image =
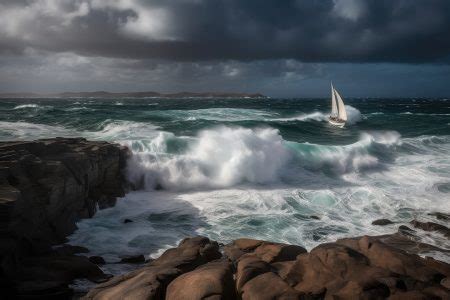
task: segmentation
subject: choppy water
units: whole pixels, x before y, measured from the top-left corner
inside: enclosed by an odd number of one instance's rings
[[[130,193],[118,201],[116,207],[99,211],[93,219],[82,220],[77,231],[70,237],[71,243],[88,247],[93,254],[101,255],[110,261],[116,261],[119,255],[143,253],[155,255],[187,235],[200,234],[224,242],[240,237],[250,237],[297,244],[310,248],[320,243],[347,236],[394,232],[399,224],[382,227],[372,226],[371,222],[379,217],[407,223],[413,218],[428,219],[427,213],[433,211],[450,212],[450,99],[346,99],[350,122],[343,130],[325,122],[330,106],[329,99],[156,99],[33,99],[3,100],[0,104],[0,140],[23,140],[59,136],[82,136],[92,139],[114,141],[130,146],[135,156],[129,163],[128,174],[130,180],[142,184],[143,190]],[[449,248],[449,243],[444,238],[434,235],[433,243]],[[431,234],[421,233],[425,241],[432,241]],[[111,265],[109,271],[118,272],[119,265]],[[125,218],[132,219],[133,223],[122,224]]]

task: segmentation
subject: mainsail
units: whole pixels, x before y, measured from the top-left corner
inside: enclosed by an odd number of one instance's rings
[[[346,111],[342,98],[338,92],[334,89],[334,92],[336,96],[338,109],[338,118],[343,121],[347,121],[347,115]]]

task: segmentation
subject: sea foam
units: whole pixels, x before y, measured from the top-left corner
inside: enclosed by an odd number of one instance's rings
[[[394,132],[375,133],[364,133],[358,142],[344,146],[332,146],[290,142],[283,139],[278,130],[270,128],[251,129],[239,127],[227,127],[223,126],[202,131],[194,138],[178,137],[172,134],[161,132],[142,146],[136,144],[133,155],[128,164],[128,174],[131,181],[150,190],[156,187],[161,187],[171,190],[182,190],[222,188],[245,183],[266,184],[281,182],[285,183],[294,180],[306,170],[324,172],[337,176],[350,172],[359,172],[375,167],[392,152],[389,148],[399,143],[400,135]],[[184,143],[183,147],[179,147],[177,152],[170,153],[167,146],[174,143]]]

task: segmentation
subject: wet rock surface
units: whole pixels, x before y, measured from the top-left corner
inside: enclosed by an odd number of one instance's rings
[[[393,222],[391,220],[387,219],[377,219],[379,220],[375,220],[372,222],[372,226],[373,225],[383,226],[393,224]]]
[[[133,272],[119,276],[97,286],[86,295],[84,299],[409,299],[449,299],[450,264],[427,257],[423,258],[416,255],[437,247],[414,241],[411,237],[398,233],[384,236],[366,236],[342,239],[332,243],[321,244],[308,252],[300,246],[290,245],[250,239],[238,239],[223,247],[220,253],[218,243],[203,237],[184,239],[177,248],[169,249],[160,257]]]
[[[123,172],[128,154],[128,150],[120,145],[103,142],[94,142],[79,138],[55,138],[33,141],[0,142],[0,288],[3,296],[12,298],[21,297],[25,298],[39,295],[44,298],[62,297],[70,292],[68,285],[74,278],[87,278],[96,282],[105,281],[108,277],[94,264],[84,257],[76,255],[88,252],[85,248],[67,245],[56,248],[52,246],[65,242],[65,237],[73,232],[79,219],[93,216],[97,208],[109,207],[115,204],[116,198],[125,195],[125,183]]]

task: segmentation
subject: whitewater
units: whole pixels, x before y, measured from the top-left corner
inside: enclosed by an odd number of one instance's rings
[[[0,103],[0,140],[27,140],[59,136],[73,137],[80,136],[90,139],[116,142],[129,147],[133,154],[127,163],[126,176],[135,188],[118,201],[115,207],[98,211],[94,218],[80,221],[76,232],[69,237],[70,243],[90,248],[90,255],[100,255],[110,262],[118,261],[122,255],[144,254],[149,257],[156,256],[188,235],[204,235],[224,243],[239,237],[247,237],[301,245],[309,249],[321,243],[348,236],[391,233],[414,218],[429,221],[428,213],[436,211],[450,213],[450,103],[445,99],[348,99],[349,122],[343,130],[329,125],[326,121],[329,109],[329,99],[122,99],[81,99],[9,99]],[[436,234],[418,232],[422,240],[450,250],[449,240]],[[133,266],[108,264],[105,270],[117,274]],[[397,223],[381,227],[371,225],[372,220],[387,218]],[[125,218],[133,221],[124,225]],[[449,257],[438,257],[449,262]]]

